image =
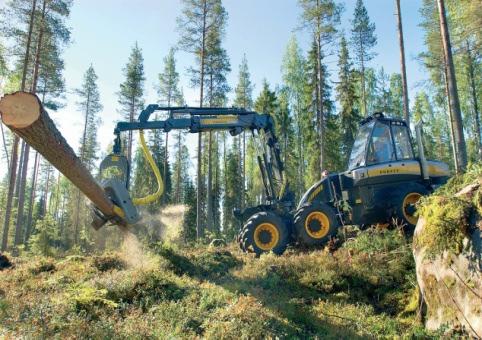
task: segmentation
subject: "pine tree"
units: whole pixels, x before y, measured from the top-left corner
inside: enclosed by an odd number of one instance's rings
[[[221,44],[224,33],[225,17],[220,22],[221,25],[212,29],[207,33],[206,42],[205,69],[205,95],[204,102],[211,107],[220,106],[225,106],[227,99],[227,93],[231,90],[226,79],[227,74],[231,71],[229,59],[226,51]],[[213,183],[213,179],[220,179],[216,175],[219,165],[219,160],[217,156],[219,152],[216,142],[218,138],[217,133],[210,131],[207,136],[206,144],[207,152],[207,157],[202,161],[207,162],[206,215],[206,223],[209,231],[214,232],[220,228],[215,222],[219,213],[217,208],[219,200],[219,183]]]
[[[465,140],[463,132],[462,114],[461,113],[456,78],[454,65],[452,55],[452,50],[446,17],[444,2],[444,0],[437,0],[437,4],[439,15],[440,29],[442,38],[443,54],[446,67],[448,95],[449,95],[449,104],[451,108],[452,115],[454,142],[455,147],[456,169],[457,173],[463,172],[467,165],[467,156]]]
[[[349,155],[351,151],[358,126],[359,112],[356,107],[357,99],[355,85],[355,75],[350,57],[349,52],[345,38],[342,36],[340,43],[340,51],[338,55],[338,75],[339,81],[336,87],[336,98],[340,106],[340,110],[339,112],[342,134],[341,146],[343,158],[343,163],[347,164]]]
[[[247,110],[251,110],[253,106],[252,92],[254,87],[250,79],[250,75],[248,67],[248,64],[245,53],[241,63],[239,66],[238,78],[238,82],[235,89],[235,93],[234,106],[243,108]],[[240,162],[240,173],[242,174],[241,187],[242,198],[241,203],[241,208],[245,207],[246,201],[246,138],[246,131],[243,131],[242,139],[240,136],[238,139],[240,145],[242,140],[242,146],[239,148],[241,153]]]
[[[354,52],[356,62],[357,61],[359,68],[361,83],[361,104],[363,115],[368,115],[365,83],[366,73],[366,66],[369,61],[373,59],[376,54],[370,51],[377,43],[377,39],[375,33],[375,24],[371,23],[366,9],[363,3],[363,0],[357,0],[352,21],[351,42]]]
[[[396,13],[397,17],[397,28],[399,40],[400,58],[401,72],[402,94],[402,103],[403,115],[404,119],[408,125],[410,124],[409,103],[407,78],[406,74],[405,53],[404,43],[402,22],[402,18],[400,4],[400,0],[395,0]]]
[[[144,104],[143,96],[144,92],[144,80],[145,82],[142,51],[141,50],[136,42],[131,51],[128,62],[123,70],[125,81],[120,86],[120,90],[117,94],[119,98],[118,102],[121,107],[120,111],[123,115],[124,120],[131,122],[136,118],[136,114],[140,112],[143,108]],[[132,158],[133,131],[128,131],[127,148],[127,158],[130,164]]]
[[[208,37],[213,30],[220,30],[220,35],[222,36],[227,15],[222,5],[221,0],[183,0],[183,8],[181,16],[178,19],[178,29],[181,33],[179,44],[184,51],[191,53],[195,56],[197,68],[190,68],[191,79],[192,85],[200,88],[199,103],[201,108],[205,97],[204,88],[206,80],[206,58],[208,51]],[[202,134],[198,133],[197,168],[197,180],[196,227],[197,237],[201,239],[204,235],[204,227],[201,222],[202,218]]]

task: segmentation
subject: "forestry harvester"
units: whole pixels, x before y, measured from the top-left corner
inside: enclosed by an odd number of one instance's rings
[[[237,239],[242,250],[259,254],[272,251],[277,254],[282,254],[290,242],[305,245],[323,245],[335,236],[340,226],[350,224],[363,225],[388,223],[395,218],[402,222],[410,232],[417,222],[416,203],[422,196],[430,193],[449,178],[448,166],[442,162],[426,160],[423,150],[421,124],[416,127],[417,157],[414,152],[409,128],[404,121],[376,113],[363,120],[353,146],[346,171],[323,175],[321,180],[311,186],[296,206],[294,195],[289,188],[275,132],[273,119],[270,115],[234,108],[161,107],[155,104],[147,106],[134,122],[119,122],[114,131],[115,137],[113,151],[100,164],[100,183],[96,183],[58,131],[36,96],[28,93],[19,92],[5,97],[0,101],[0,111],[3,123],[38,151],[78,187],[94,203],[94,214],[93,227],[98,229],[108,222],[123,226],[129,226],[141,220],[136,206],[156,201],[163,193],[163,183],[160,173],[144,140],[143,130],[160,130],[164,132],[180,129],[195,133],[224,130],[235,136],[245,131],[250,132],[255,140],[256,156],[264,189],[264,204],[233,211],[234,215],[242,223]],[[144,154],[154,173],[158,183],[157,192],[142,198],[131,199],[129,192],[130,165],[122,149],[121,132],[139,130],[140,142]],[[165,112],[165,120],[150,120],[151,115],[157,111]]]

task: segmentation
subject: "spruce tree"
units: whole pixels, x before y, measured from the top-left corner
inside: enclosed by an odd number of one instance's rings
[[[354,140],[358,126],[359,112],[356,107],[356,103],[358,99],[356,95],[355,82],[355,74],[347,45],[346,39],[342,36],[340,43],[340,50],[338,56],[338,75],[339,81],[335,89],[336,91],[336,98],[339,104],[339,113],[342,132],[341,148],[343,157],[344,164],[347,164],[349,155],[354,142]]]
[[[364,115],[368,115],[367,107],[367,103],[365,83],[366,72],[367,63],[375,57],[375,53],[371,51],[378,41],[375,34],[375,24],[371,23],[366,9],[362,0],[357,0],[353,16],[351,34],[351,43],[354,51],[355,59],[358,64],[359,68],[361,83],[361,105]]]
[[[324,72],[325,68],[322,61],[325,54],[330,53],[330,49],[335,40],[337,33],[337,27],[340,22],[340,14],[343,7],[332,0],[298,0],[299,3],[303,10],[302,17],[302,23],[313,35],[313,45],[311,51],[313,55],[313,70],[312,85],[314,93],[312,96],[313,101],[312,105],[315,112],[316,119],[315,123],[318,139],[315,144],[319,147],[318,165],[317,165],[319,176],[321,176],[321,170],[325,168],[325,154],[324,150],[325,130],[326,123],[328,116],[324,110],[324,105],[323,100],[327,97],[324,92],[329,75]]]
[[[117,93],[118,97],[118,102],[121,107],[119,111],[123,114],[123,119],[131,122],[135,119],[137,114],[143,109],[144,103],[143,97],[144,93],[144,80],[145,82],[142,51],[141,50],[136,42],[131,51],[128,62],[124,68],[123,71],[125,79],[123,83],[120,84],[120,91]],[[127,148],[127,159],[131,164],[132,156],[133,132],[128,130],[128,136],[126,144]]]

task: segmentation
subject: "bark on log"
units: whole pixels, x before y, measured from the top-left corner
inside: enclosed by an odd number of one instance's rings
[[[79,159],[58,130],[53,122],[46,112],[37,96],[33,94],[25,92],[17,92],[5,95],[0,101],[0,113],[3,123],[35,149],[42,155],[56,168],[84,193],[101,212],[107,216],[114,216],[114,206],[112,202],[105,193]]]

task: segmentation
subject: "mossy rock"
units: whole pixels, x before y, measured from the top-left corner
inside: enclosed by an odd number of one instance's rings
[[[419,228],[419,232],[414,235],[414,247],[425,247],[427,256],[433,257],[447,251],[457,255],[463,251],[463,240],[468,237],[469,222],[472,209],[472,205],[466,200],[456,197],[432,196],[425,199],[424,200],[419,211],[420,216],[424,223],[424,228]]]
[[[482,219],[479,213],[481,190],[480,181],[478,180],[455,193],[448,189],[440,190],[439,194],[423,199],[419,212],[420,216],[414,235],[413,250],[416,266],[417,281],[426,305],[425,326],[431,330],[446,327],[450,333],[456,330],[477,338],[482,336],[482,311],[480,307],[482,292],[482,231],[479,227],[482,223]],[[459,178],[457,183],[466,183],[465,178]],[[446,196],[441,194],[445,192]]]

